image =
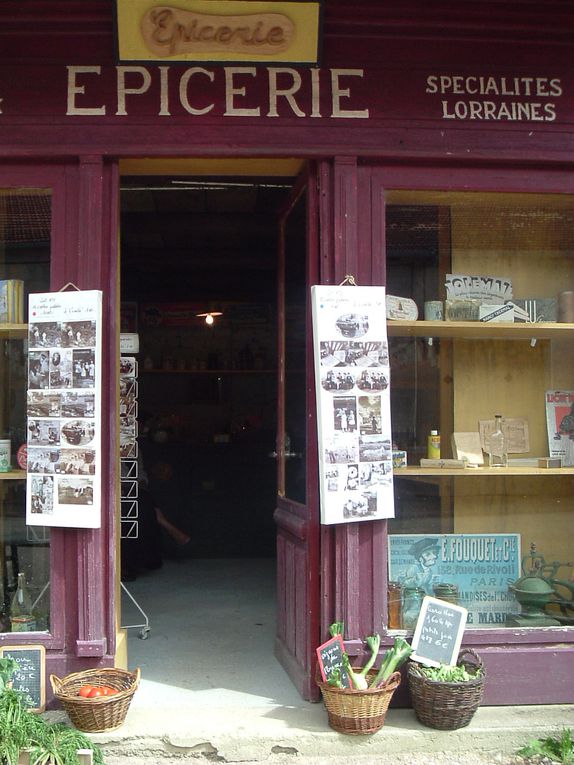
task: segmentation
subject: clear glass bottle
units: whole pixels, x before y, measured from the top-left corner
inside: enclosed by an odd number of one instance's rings
[[[425,594],[424,589],[417,587],[407,588],[403,589],[402,608],[402,629],[414,630],[419,614]]]
[[[507,467],[508,463],[508,449],[506,436],[503,430],[502,415],[496,413],[494,430],[490,435],[488,440],[489,467]]]
[[[18,574],[17,587],[11,603],[11,611],[10,616],[12,632],[26,632],[36,630],[36,620],[33,614],[32,599],[28,591],[25,574],[21,572]]]

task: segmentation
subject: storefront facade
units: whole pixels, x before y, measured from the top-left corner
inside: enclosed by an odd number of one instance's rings
[[[571,561],[573,468],[567,464],[569,430],[549,436],[544,396],[549,392],[566,408],[573,373],[569,350],[574,321],[557,297],[572,290],[574,162],[573,10],[560,5],[481,3],[470,11],[433,3],[423,13],[415,2],[397,9],[387,2],[352,6],[326,0],[322,12],[320,64],[187,61],[117,62],[115,18],[111,2],[51,3],[22,10],[16,2],[2,9],[1,165],[5,279],[24,279],[27,292],[57,291],[68,286],[103,292],[102,345],[102,527],[95,529],[52,528],[36,545],[22,529],[22,473],[9,470],[4,481],[4,597],[7,605],[14,591],[14,553],[21,533],[31,551],[31,579],[43,609],[45,623],[14,636],[7,620],[0,644],[44,644],[48,674],[117,662],[123,651],[118,619],[119,457],[118,381],[120,177],[131,175],[210,174],[274,176],[290,162],[294,193],[305,188],[307,260],[300,284],[338,284],[351,274],[358,285],[387,285],[387,293],[415,300],[422,320],[425,302],[444,301],[449,274],[493,277],[512,283],[512,300],[525,311],[556,301],[540,330],[515,321],[511,326],[451,318],[439,325],[388,320],[393,438],[409,465],[395,469],[395,519],[320,526],[318,508],[317,446],[310,318],[306,316],[305,424],[300,445],[305,457],[305,491],[292,490],[284,437],[289,428],[289,396],[279,391],[279,494],[277,502],[278,622],[276,653],[304,697],[315,698],[314,651],[332,621],[345,620],[350,651],[364,635],[381,631],[388,643],[404,623],[392,621],[388,605],[389,580],[411,590],[406,569],[429,540],[439,572],[433,582],[455,582],[471,616],[463,644],[481,651],[489,674],[486,704],[571,702],[574,655],[571,569],[551,565]],[[497,410],[515,423],[520,436],[504,474],[486,468],[420,467],[430,428],[441,430],[443,457],[453,457],[450,435],[477,431]],[[526,619],[508,586],[522,576],[523,558],[527,569],[550,565],[545,573],[562,582],[557,606],[535,603]],[[25,385],[23,331],[12,327],[4,333],[10,359],[6,381]],[[14,452],[25,439],[25,417],[14,423],[14,409],[6,398],[3,427]],[[279,263],[284,272],[289,266],[289,205],[280,227]],[[563,467],[540,467],[537,459],[550,456],[554,438],[565,447]],[[279,299],[280,317],[289,317],[289,292]],[[291,370],[280,353],[279,381]],[[27,414],[43,419],[47,412],[32,412],[28,397]],[[290,329],[286,321],[280,339],[283,348]],[[15,220],[29,235],[19,239]]]

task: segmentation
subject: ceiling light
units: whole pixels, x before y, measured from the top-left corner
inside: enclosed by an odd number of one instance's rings
[[[211,311],[207,312],[201,313],[196,314],[197,317],[204,318],[207,325],[213,325],[214,321],[214,317],[221,316],[223,312],[217,311]]]

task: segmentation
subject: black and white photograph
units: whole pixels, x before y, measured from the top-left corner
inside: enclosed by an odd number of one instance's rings
[[[61,410],[61,399],[59,393],[53,393],[45,391],[34,391],[27,391],[27,414],[28,418],[41,417],[59,417]]]
[[[95,422],[92,420],[70,420],[62,423],[61,428],[61,444],[64,446],[71,446],[75,447],[82,446],[86,446],[92,443],[95,435]]]
[[[343,433],[352,433],[356,431],[357,427],[357,407],[356,398],[352,396],[345,397],[335,396],[333,399],[333,419],[334,429]]]
[[[29,447],[27,450],[27,469],[28,473],[54,474],[56,466],[60,457],[60,451],[57,447],[52,449],[37,447]]]
[[[31,512],[35,514],[46,514],[51,515],[54,510],[54,480],[52,477],[44,476],[43,477],[33,476],[30,482],[31,489],[30,494],[31,508]]]
[[[68,389],[72,387],[73,380],[72,377],[72,352],[68,350],[57,350],[51,349],[50,354],[49,361],[50,389]]]
[[[94,347],[96,343],[96,325],[95,321],[75,321],[67,323],[63,323],[61,327],[61,345],[65,347],[73,347],[77,348],[82,347]]]
[[[94,493],[93,488],[93,480],[85,478],[71,477],[64,477],[58,483],[58,504],[81,505],[92,505]]]
[[[28,389],[33,390],[42,389],[48,389],[49,385],[49,351],[30,351],[28,357]]]
[[[73,449],[62,449],[60,453],[60,457],[55,469],[55,473],[63,475],[94,475],[94,467],[95,453],[93,450]]]
[[[336,327],[343,336],[347,338],[356,338],[364,336],[368,332],[369,326],[369,320],[367,315],[363,314],[350,313],[342,315],[336,319]]]
[[[357,463],[347,464],[347,469],[346,482],[345,489],[349,491],[357,491],[359,488],[359,466]]]
[[[358,412],[360,427],[360,433],[363,435],[376,435],[382,433],[381,400],[381,396],[372,396],[364,395],[358,397]]]
[[[128,377],[137,377],[137,358],[130,356],[120,356],[120,375]]]
[[[390,460],[380,462],[365,462],[360,464],[360,484],[361,488],[367,487],[388,485],[391,480],[392,474],[392,465]]]
[[[389,384],[389,376],[382,371],[378,370],[367,369],[361,371],[356,384],[358,389],[364,391],[372,390],[375,391],[381,391],[386,390]]]
[[[353,389],[355,385],[355,378],[352,372],[340,370],[340,371],[329,370],[321,375],[321,384],[323,389],[330,392],[343,391],[349,391]]]
[[[340,472],[342,469],[337,466],[332,465],[328,465],[325,470],[325,475],[327,483],[327,490],[335,492],[339,491],[340,487],[339,483],[340,477]]]
[[[376,494],[370,493],[358,493],[356,494],[349,494],[344,497],[343,510],[343,515],[346,521],[358,518],[373,518],[377,513],[377,499]]]
[[[73,373],[72,382],[72,387],[77,388],[93,388],[95,380],[95,356],[93,348],[73,350],[73,358],[72,369]]]
[[[356,462],[358,459],[358,450],[356,440],[348,437],[344,438],[339,438],[335,437],[326,440],[324,444],[324,459],[327,464],[346,464],[350,462]]]
[[[28,436],[27,440],[28,446],[53,446],[60,444],[60,422],[54,419],[48,419],[30,418],[28,421]]]
[[[366,435],[359,438],[359,460],[362,462],[369,462],[376,461],[391,460],[391,443],[389,439],[384,439],[379,435],[374,436]]]
[[[59,324],[56,322],[37,322],[30,324],[28,337],[30,349],[39,348],[48,348],[60,346],[61,342],[61,336]]]
[[[93,417],[95,412],[95,398],[94,393],[87,393],[70,391],[66,391],[61,394],[61,417]]]

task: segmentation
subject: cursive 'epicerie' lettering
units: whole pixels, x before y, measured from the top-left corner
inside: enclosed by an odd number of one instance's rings
[[[288,48],[293,38],[294,28],[293,22],[286,16],[274,13],[225,16],[206,15],[175,8],[163,7],[156,7],[147,12],[142,19],[141,28],[144,41],[148,48],[156,55],[174,55],[198,52],[214,52],[229,51],[237,53],[248,52],[266,55],[282,52]]]

